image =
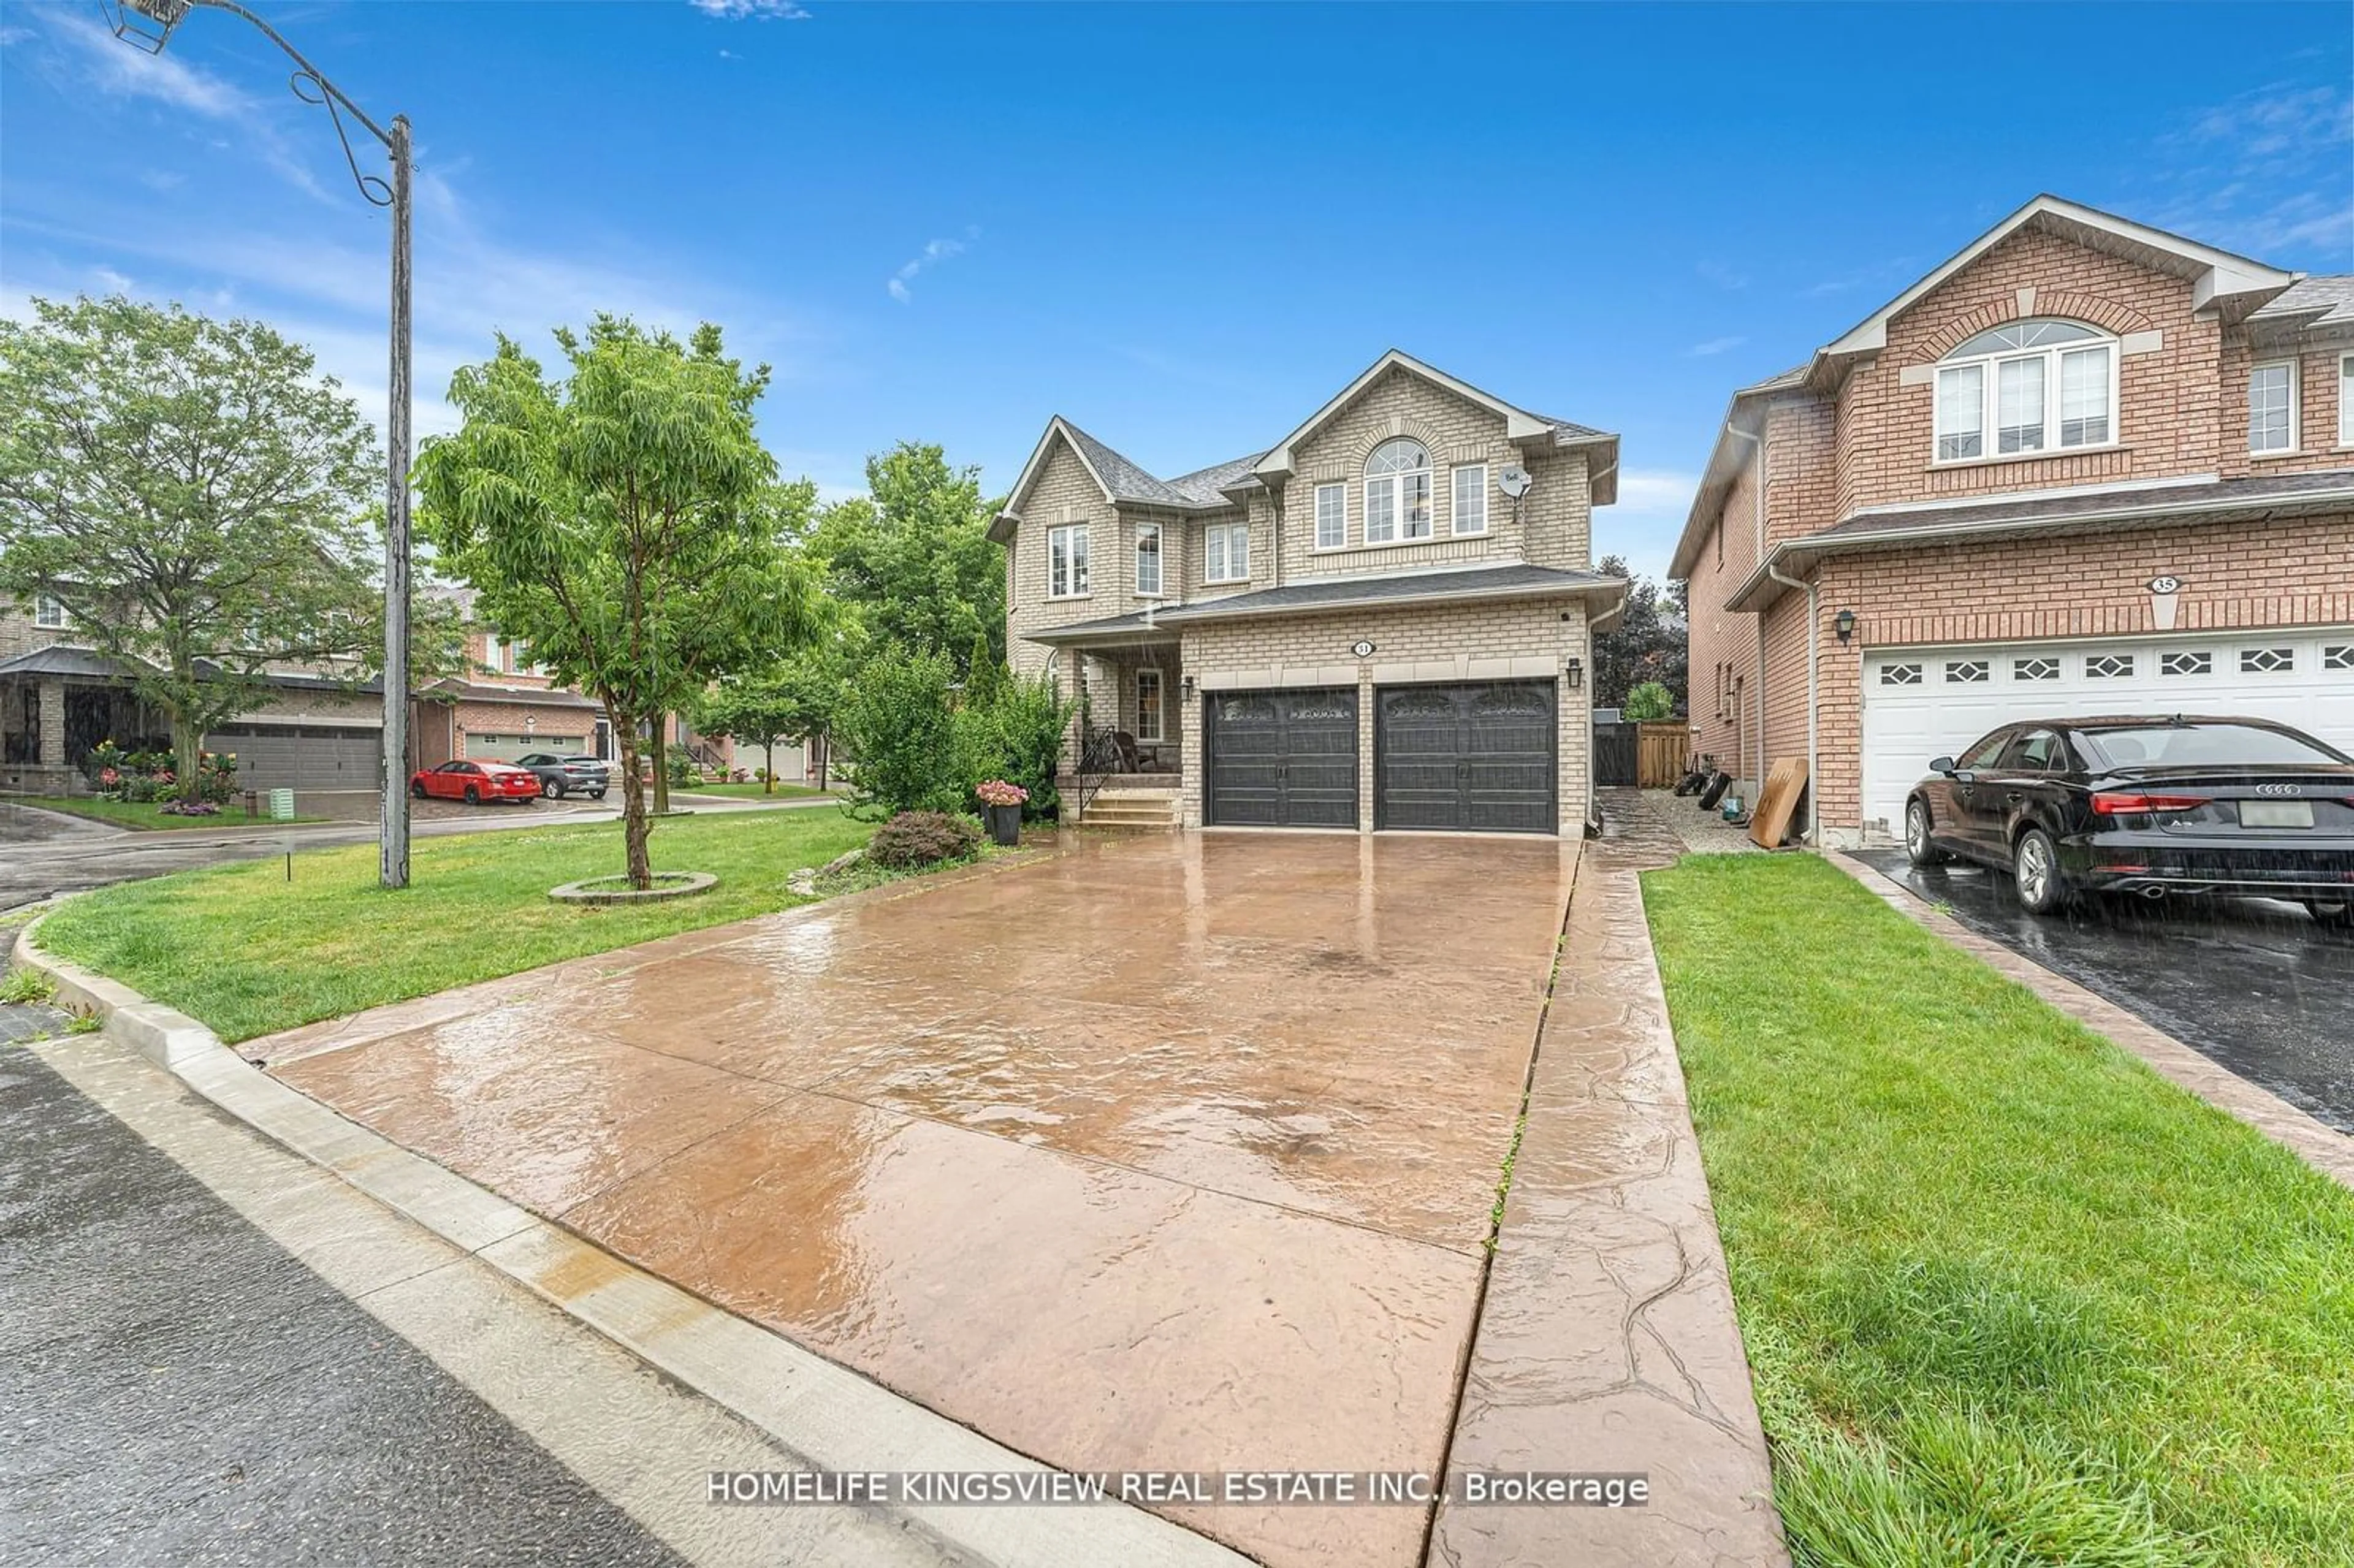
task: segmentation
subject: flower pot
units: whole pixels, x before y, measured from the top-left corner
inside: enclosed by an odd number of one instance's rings
[[[1018,844],[1023,810],[1019,805],[991,806],[985,808],[991,839],[997,845],[1011,847]]]

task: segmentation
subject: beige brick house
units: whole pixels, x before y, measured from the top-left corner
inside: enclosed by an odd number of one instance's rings
[[[1670,567],[1691,586],[1691,704],[1696,747],[1752,787],[1781,758],[1812,758],[1813,825],[1822,842],[1843,844],[1886,832],[1927,763],[2011,719],[2127,712],[2243,713],[2279,718],[2354,749],[2354,277],[2305,277],[2046,195],[2029,203],[1797,368],[1735,393]]]
[[[1007,547],[1009,651],[1018,671],[1046,671],[1084,702],[1071,766],[1118,770],[1106,797],[1190,826],[1578,832],[1592,818],[1586,688],[1591,626],[1617,613],[1627,585],[1592,571],[1591,510],[1616,499],[1617,437],[1516,407],[1393,350],[1281,440],[1254,455],[1164,481],[1059,418],[1052,419],[991,531]]]

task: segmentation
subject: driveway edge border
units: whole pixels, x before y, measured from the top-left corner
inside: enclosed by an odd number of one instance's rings
[[[744,1419],[823,1472],[993,1470],[1045,1473],[1055,1470],[623,1260],[334,1111],[247,1062],[201,1022],[107,978],[38,950],[34,940],[46,912],[18,932],[13,960],[51,977],[59,1005],[105,1019],[104,1033],[173,1075],[228,1116],[474,1257],[693,1392]],[[901,1510],[940,1538],[990,1563],[1083,1568],[1108,1562],[1148,1567],[1246,1563],[1227,1547],[1157,1515],[1117,1503],[1079,1509],[910,1508]]]
[[[1823,856],[1861,885],[1919,925],[2030,990],[2052,1007],[2134,1055],[2162,1076],[2296,1153],[2317,1171],[2354,1190],[2354,1141],[2288,1102],[2223,1066],[2117,1004],[2003,945],[1973,931],[1869,863],[1839,851]]]

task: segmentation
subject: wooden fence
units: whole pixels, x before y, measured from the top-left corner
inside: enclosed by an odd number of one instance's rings
[[[1638,728],[1636,769],[1638,784],[1644,788],[1671,788],[1682,778],[1691,751],[1690,728],[1684,721],[1658,721],[1640,724]]]

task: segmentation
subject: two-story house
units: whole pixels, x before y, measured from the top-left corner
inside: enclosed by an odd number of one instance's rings
[[[1819,842],[1844,845],[1898,828],[1906,795],[1932,760],[2016,719],[2112,714],[2240,714],[2278,718],[2354,750],[2354,277],[2305,277],[2047,195],[2030,202],[1794,369],[1734,393],[1670,565],[1689,583],[1693,745],[1752,789],[1780,758],[1809,759],[1811,829]]]
[[[1087,730],[1119,736],[1127,788],[1165,792],[1169,819],[1187,826],[1580,832],[1593,818],[1589,765],[1589,630],[1621,607],[1626,583],[1592,570],[1591,509],[1616,499],[1617,437],[1517,407],[1392,350],[1289,433],[1256,454],[1164,481],[1059,418],[1052,418],[991,530],[1007,550],[1008,649],[1018,671],[1048,671],[1081,700]]]

